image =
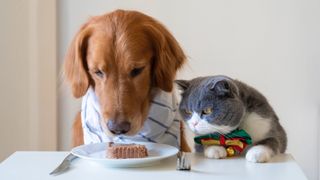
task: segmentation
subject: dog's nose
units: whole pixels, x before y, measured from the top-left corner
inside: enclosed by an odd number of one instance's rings
[[[130,130],[131,126],[130,122],[126,121],[120,122],[119,123],[112,121],[114,120],[109,120],[107,124],[108,129],[114,134],[124,134],[128,132]]]

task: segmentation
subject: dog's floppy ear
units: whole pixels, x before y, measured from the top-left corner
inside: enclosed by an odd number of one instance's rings
[[[153,60],[153,82],[155,87],[158,87],[165,91],[169,92],[172,91],[173,85],[173,81],[174,81],[177,70],[184,64],[186,57],[182,49],[176,40],[164,26],[154,20],[150,22],[146,25],[148,33],[153,41],[153,47],[156,53]]]
[[[71,85],[73,96],[77,98],[82,97],[86,92],[89,86],[89,81],[90,81],[88,73],[88,69],[87,65],[86,56],[87,51],[88,39],[89,38],[91,33],[91,29],[87,27],[87,24],[85,24],[76,35],[73,40],[69,48],[65,59],[64,66],[64,74],[67,80]]]

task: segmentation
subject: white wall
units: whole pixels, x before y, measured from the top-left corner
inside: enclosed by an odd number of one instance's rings
[[[0,33],[1,37],[0,46],[0,84],[1,88],[0,101],[0,162],[14,152],[20,150],[56,150],[57,146],[57,131],[56,127],[57,123],[56,114],[57,99],[56,82],[56,5],[54,0],[41,1],[41,0],[6,0],[1,1],[0,12],[0,20],[1,24]]]
[[[314,0],[271,0],[267,1],[257,0],[244,0],[214,1],[210,0],[196,1],[164,0],[160,1],[140,0],[135,1],[127,0],[122,1],[112,0],[105,1],[93,0],[89,1],[72,0],[66,1],[60,0],[58,8],[59,36],[59,55],[60,63],[73,36],[81,24],[85,22],[90,16],[101,14],[119,8],[140,10],[158,19],[168,27],[182,45],[189,58],[189,63],[178,77],[188,79],[203,75],[224,74],[241,80],[255,87],[267,96],[280,118],[287,132],[289,141],[287,152],[292,154],[310,179],[317,179],[319,167],[319,132],[320,98],[318,93],[320,89],[319,77],[320,73],[320,1]],[[61,85],[59,101],[60,136],[59,141],[60,149],[69,149],[71,123],[76,111],[80,108],[79,101],[75,101],[71,96],[70,90]]]

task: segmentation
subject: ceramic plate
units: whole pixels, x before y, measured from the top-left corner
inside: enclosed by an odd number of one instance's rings
[[[159,162],[159,160],[167,158],[173,156],[177,154],[178,150],[177,148],[169,145],[144,142],[135,142],[135,144],[140,144],[145,145],[148,151],[148,157],[142,158],[119,159],[110,159],[106,158],[106,151],[108,143],[98,143],[79,146],[72,149],[71,153],[83,159],[94,161],[101,164],[111,167],[136,167],[149,166],[156,163],[157,162]]]

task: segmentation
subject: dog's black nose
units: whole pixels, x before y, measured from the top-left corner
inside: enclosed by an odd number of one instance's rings
[[[112,120],[109,120],[107,124],[108,129],[114,134],[124,134],[128,132],[130,130],[131,126],[130,122],[126,121],[120,122],[118,123]]]

